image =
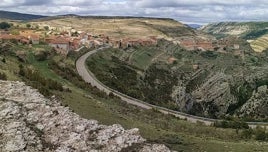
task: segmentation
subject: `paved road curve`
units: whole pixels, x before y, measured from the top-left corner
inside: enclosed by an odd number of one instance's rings
[[[85,82],[91,83],[92,86],[94,86],[108,94],[112,92],[115,95],[119,97],[124,101],[130,104],[146,109],[150,109],[155,108],[159,110],[161,112],[165,114],[171,114],[182,119],[186,119],[186,120],[194,123],[198,122],[202,122],[207,125],[211,125],[216,121],[222,121],[220,120],[207,118],[195,116],[180,112],[171,110],[166,108],[155,106],[142,101],[131,97],[121,93],[106,86],[97,79],[91,71],[87,69],[86,62],[87,58],[93,54],[99,51],[101,51],[109,47],[101,47],[101,48],[88,52],[79,58],[76,62],[76,68],[80,76],[83,78]],[[246,122],[248,123],[250,127],[254,128],[258,125],[263,126],[267,126],[268,124],[267,122]]]
[[[141,103],[134,101],[127,97],[123,96],[115,91],[109,88],[104,85],[99,81],[97,80],[92,72],[88,70],[85,64],[86,59],[91,55],[97,52],[98,51],[103,49],[104,48],[100,48],[93,51],[91,51],[87,53],[78,59],[76,63],[76,67],[79,74],[86,82],[91,83],[92,86],[96,86],[99,89],[103,91],[108,94],[112,92],[116,95],[120,97],[122,100],[134,105],[147,109],[151,109],[151,107]]]

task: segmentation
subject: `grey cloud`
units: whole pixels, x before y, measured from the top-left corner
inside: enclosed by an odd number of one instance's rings
[[[25,0],[23,3],[23,5],[27,6],[31,6],[46,5],[51,4],[52,0],[40,0],[42,1],[34,0]]]
[[[143,16],[173,18],[181,21],[188,22],[203,23],[223,21],[247,21],[251,20],[255,21],[262,20],[268,20],[268,16],[266,15],[268,12],[268,1],[264,0],[227,0],[223,1],[215,0],[148,0],[43,0],[3,0],[0,4],[0,9],[4,10],[13,11],[24,13],[31,13],[45,15],[59,15],[73,13],[71,14],[94,15],[106,15],[113,16],[111,15],[132,16]]]

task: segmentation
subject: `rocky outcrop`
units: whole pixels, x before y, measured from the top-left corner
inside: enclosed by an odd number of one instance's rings
[[[196,90],[192,93],[193,97],[197,100],[195,104],[199,106],[202,109],[203,115],[208,116],[218,117],[226,114],[229,106],[237,102],[236,98],[231,94],[230,83],[232,77],[229,76],[221,72],[214,74],[204,83]]]
[[[222,72],[218,72],[216,73],[212,73],[208,75],[201,76],[196,76],[195,81],[190,81],[186,87],[181,83],[173,89],[172,99],[176,101],[180,110],[180,111],[197,115],[216,118],[222,116],[226,114],[230,105],[237,103],[237,98],[232,95],[231,90],[232,77],[227,75]],[[186,90],[188,86],[188,91]]]
[[[121,126],[117,124],[110,126],[101,125],[95,120],[90,120],[84,119],[72,112],[69,108],[61,106],[55,99],[48,100],[35,90],[21,82],[0,81],[0,151],[50,151],[62,151],[66,152],[73,151],[120,151],[123,149],[131,147],[136,144],[140,145],[136,149],[136,151],[157,151],[161,152],[170,150],[166,146],[162,145],[144,143],[146,140],[139,135],[139,131],[137,128],[126,130]]]
[[[186,92],[186,87],[184,86],[182,81],[179,81],[179,84],[177,86],[173,87],[172,98],[176,103],[177,104],[180,111],[187,113],[191,110],[195,101],[195,100],[191,94]]]
[[[244,33],[249,31],[250,27],[249,27],[250,25],[245,24],[247,23],[225,22],[221,22],[219,23],[212,23],[202,27],[203,28],[199,29],[206,33],[215,34],[232,35],[236,35],[234,36],[240,35]]]
[[[247,117],[252,118],[259,119],[267,117],[268,113],[267,108],[268,110],[268,89],[266,85],[259,87],[258,88],[256,91],[254,91],[252,96],[241,108],[238,113],[239,116],[242,117]]]

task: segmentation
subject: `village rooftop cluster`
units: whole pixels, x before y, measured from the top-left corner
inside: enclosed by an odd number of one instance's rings
[[[128,37],[120,38],[122,37],[115,37],[101,33],[92,33],[89,31],[80,31],[71,27],[64,26],[60,28],[44,24],[26,24],[17,24],[13,25],[10,29],[0,30],[0,41],[14,41],[21,44],[25,45],[46,44],[50,46],[58,53],[63,55],[67,55],[71,51],[79,51],[81,47],[94,48],[101,46],[105,44],[115,48],[125,49],[134,46],[148,46],[157,45],[158,39],[160,39],[156,36],[149,36],[145,38],[140,38],[140,39]],[[237,55],[241,54],[241,50],[240,45],[231,41],[227,39],[213,40],[195,37],[179,37],[174,42],[178,44],[182,47],[187,50],[196,50],[207,51],[205,50],[216,51],[226,53],[226,48],[230,46],[233,50],[237,50]]]
[[[12,41],[26,45],[39,44],[47,44],[53,48],[59,53],[63,55],[67,55],[71,51],[79,50],[79,48],[84,47],[90,48],[95,47],[101,46],[105,44],[109,44],[111,46],[115,48],[126,48],[141,45],[139,46],[157,45],[157,38],[152,36],[147,37],[149,38],[142,39],[124,38],[120,38],[110,37],[109,35],[101,34],[93,34],[89,32],[81,31],[76,30],[71,28],[68,29],[64,28],[60,29],[46,25],[41,25],[35,26],[27,24],[25,27],[13,28],[10,30],[0,30],[0,41]]]

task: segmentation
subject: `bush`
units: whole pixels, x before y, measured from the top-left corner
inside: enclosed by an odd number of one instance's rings
[[[236,120],[232,121],[228,121],[225,120],[221,121],[216,121],[214,124],[215,127],[223,128],[227,128],[240,129],[249,129],[249,127],[247,123],[243,121]]]
[[[31,28],[31,24],[26,24],[27,29],[28,28]]]
[[[11,27],[11,25],[6,22],[1,22],[0,25],[0,29],[7,29]]]
[[[7,77],[5,73],[1,73],[0,71],[0,80],[7,80]]]
[[[6,63],[6,59],[4,57],[2,60],[3,63]]]
[[[182,140],[178,135],[174,134],[165,134],[167,135],[163,136],[159,139],[152,141],[158,143],[163,143],[169,145],[175,145],[182,144]]]
[[[204,51],[206,52],[202,52],[201,55],[203,57],[209,59],[215,59],[219,56],[218,55],[216,52],[210,51]]]
[[[264,128],[258,127],[257,127],[255,131],[255,139],[261,141],[267,141],[268,137],[268,134],[266,132]]]
[[[35,56],[36,60],[39,61],[43,61],[47,59],[48,57],[48,52],[44,51],[42,51],[35,54]]]
[[[242,138],[247,139],[251,139],[251,138],[253,134],[253,130],[250,128],[248,129],[246,129],[242,131],[241,136]]]
[[[51,92],[48,90],[54,90],[63,91],[63,87],[62,84],[54,80],[45,78],[41,75],[38,71],[30,69],[31,68],[26,68],[22,65],[20,65],[19,68],[19,74],[22,78],[23,77],[27,84],[39,90],[43,95],[47,96],[51,95]]]

